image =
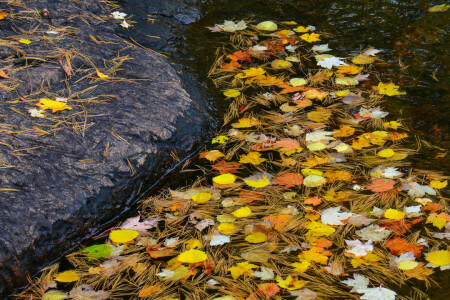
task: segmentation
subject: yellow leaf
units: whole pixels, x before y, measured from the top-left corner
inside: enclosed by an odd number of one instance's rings
[[[387,209],[384,214],[385,218],[396,220],[399,220],[404,218],[405,214],[405,212],[400,211],[393,209]]]
[[[355,75],[360,73],[363,69],[364,68],[353,65],[342,65],[344,66],[339,66],[335,67],[339,70],[335,73],[342,74],[350,74]]]
[[[226,143],[229,139],[227,136],[221,135],[216,137],[212,140],[212,142],[210,143],[214,144],[219,143],[217,144],[222,144]]]
[[[211,150],[213,151],[205,152],[200,153],[200,158],[205,158],[211,162],[213,162],[217,160],[217,159],[226,156],[223,153],[217,150]]]
[[[23,38],[19,40],[19,43],[25,44],[29,45],[27,44],[31,44],[31,41],[28,39],[23,39]]]
[[[394,121],[389,121],[391,122],[387,122],[383,123],[383,126],[386,128],[390,128],[395,130],[399,127],[403,125],[402,124],[398,122]]]
[[[43,294],[41,299],[44,300],[62,300],[67,299],[67,293],[57,290],[49,290],[44,295]]]
[[[352,59],[352,62],[356,64],[369,64],[375,61],[375,58],[370,56],[362,55],[358,55]]]
[[[446,180],[444,181],[431,181],[429,185],[431,187],[435,189],[441,189],[447,186],[448,181]]]
[[[350,91],[348,90],[339,90],[341,91],[337,91],[336,94],[337,96],[342,97],[346,96],[350,94]]]
[[[206,253],[200,250],[192,249],[185,251],[179,255],[177,259],[179,262],[186,263],[198,263],[207,260],[207,256]]]
[[[267,236],[264,233],[260,232],[256,232],[247,236],[245,239],[247,242],[256,244],[257,243],[262,243],[266,241],[267,240]]]
[[[244,78],[255,77],[263,75],[266,71],[262,68],[248,68],[250,69],[243,70],[242,73],[237,74],[235,77],[240,78]]]
[[[70,270],[58,274],[55,278],[55,281],[62,282],[67,282],[65,283],[77,281],[81,278],[78,275],[75,270]]]
[[[419,265],[419,263],[415,261],[401,261],[397,266],[399,269],[404,270],[409,270],[413,269]]]
[[[8,15],[8,13],[6,12],[0,12],[0,20],[1,20],[5,19]]]
[[[320,41],[319,36],[321,35],[314,33],[309,34],[305,33],[306,34],[301,35],[300,38],[306,41],[311,43],[312,42]]]
[[[139,234],[139,232],[134,230],[126,229],[122,229],[120,230],[113,230],[111,231],[109,236],[110,238],[113,242],[121,244],[130,242],[136,238]]]
[[[250,163],[253,165],[258,165],[267,160],[265,158],[261,158],[261,153],[257,152],[250,152],[246,155],[242,155],[240,161],[238,162],[243,163]]]
[[[161,290],[161,285],[160,284],[153,286],[149,286],[142,289],[138,295],[138,297],[143,298],[141,297],[146,297]]]
[[[187,249],[202,248],[203,248],[203,245],[201,241],[197,239],[191,239],[185,242],[186,246]]]
[[[234,234],[237,230],[236,226],[234,224],[230,223],[221,223],[218,227],[218,231],[223,234],[228,234],[226,235]]]
[[[232,213],[235,217],[240,218],[242,218],[250,216],[252,213],[251,209],[247,206],[243,207],[242,207],[236,210]]]
[[[297,25],[297,22],[293,21],[283,21],[279,23],[282,23],[280,24],[289,25]]]
[[[228,270],[231,274],[234,280],[238,278],[242,275],[250,275],[253,271],[253,269],[258,268],[258,266],[250,263],[248,262],[241,262],[243,263],[238,263],[236,266],[232,267],[231,266]]]
[[[350,126],[346,125],[340,125],[340,128],[336,130],[333,130],[333,137],[347,137],[353,135],[355,131],[355,129]]]
[[[264,174],[259,174],[261,175],[256,175],[248,177],[245,179],[244,180],[246,184],[252,187],[257,188],[265,187],[271,183],[271,180],[268,175]]]
[[[309,31],[310,29],[309,27],[299,26],[298,27],[293,29],[295,31],[299,33],[304,33]]]
[[[395,154],[395,152],[391,149],[384,149],[377,153],[378,156],[385,158],[389,158],[394,156]]]
[[[228,173],[224,173],[226,174],[223,174],[213,177],[213,182],[218,184],[225,185],[234,183],[236,179],[236,176],[232,174]]]
[[[335,80],[335,83],[339,85],[351,86],[358,85],[359,83],[356,79],[349,77],[344,77],[340,78],[336,78]]]
[[[276,280],[278,284],[279,287],[284,288],[288,290],[296,290],[301,288],[309,282],[307,281],[300,280],[295,277],[293,277],[290,275],[285,279],[283,281],[282,277],[278,276]]]
[[[208,201],[212,198],[212,195],[210,193],[206,192],[201,192],[199,193],[193,194],[191,197],[192,200],[197,203],[204,203]]]
[[[290,264],[294,267],[294,271],[296,271],[302,273],[306,272],[311,265],[311,263],[310,262],[306,260],[302,260],[302,261]]]
[[[256,118],[252,117],[251,119],[244,117],[245,118],[240,118],[237,123],[232,123],[232,127],[235,128],[247,128],[255,126],[259,124],[259,122]]]
[[[307,115],[308,119],[315,122],[323,122],[327,121],[330,117],[332,113],[331,114],[331,110],[326,109],[322,107],[318,107],[316,111],[309,112]]]
[[[315,143],[308,144],[307,147],[310,151],[319,151],[325,149],[326,149],[327,146],[321,142],[313,142]]]
[[[435,213],[431,214],[427,217],[426,225],[427,224],[432,223],[432,225],[440,229],[442,229],[447,224],[447,220],[443,217],[442,216]]]
[[[96,73],[99,78],[106,79],[110,78],[109,76],[101,72],[97,69],[96,68]]]
[[[305,260],[309,262],[313,262],[326,265],[328,261],[328,256],[324,255],[323,250],[323,248],[318,247],[314,247],[309,250],[306,251],[302,251],[298,256],[300,260]]]
[[[304,168],[306,169],[302,169],[301,172],[303,176],[314,175],[318,175],[320,176],[324,173],[321,171],[316,169]]]
[[[57,101],[56,101],[46,98],[41,98],[39,103],[36,105],[38,106],[42,109],[46,110],[47,109],[51,109],[53,114],[54,113],[64,110],[71,110],[73,109],[66,104],[68,103]]]
[[[288,61],[279,59],[277,59],[271,62],[271,67],[275,69],[284,69],[292,67],[292,63]]]
[[[261,23],[257,24],[256,28],[259,30],[270,31],[274,31],[278,29],[277,24],[271,21],[265,21],[263,22],[259,22]]]
[[[223,223],[231,223],[235,221],[236,219],[237,218],[230,214],[226,214],[222,215],[218,215],[216,218],[218,222]]]
[[[305,92],[305,98],[308,99],[313,99],[322,100],[329,94],[326,92],[321,90],[317,90],[315,89],[313,90],[309,90]],[[325,109],[321,107],[319,107],[322,109]]]
[[[450,7],[450,5],[446,4],[440,4],[442,5],[437,5],[433,6],[428,9],[429,12],[443,12],[447,11]]]
[[[227,97],[236,97],[240,95],[241,93],[240,91],[233,89],[228,89],[223,92],[223,94]]]
[[[323,185],[327,182],[325,178],[319,175],[316,175],[312,174],[314,175],[309,175],[305,177],[302,184],[308,187],[318,187]]]
[[[432,252],[426,254],[426,260],[432,264],[440,267],[442,266],[446,266],[450,264],[450,251],[448,250],[440,250]]]
[[[386,83],[379,82],[378,86],[374,87],[373,88],[378,91],[379,94],[385,95],[389,96],[402,95],[406,94],[406,92],[402,92],[398,91],[399,86],[397,86],[393,83],[392,82],[388,83],[384,84]]]
[[[300,86],[306,85],[308,83],[306,79],[302,78],[293,78],[291,79],[290,80],[290,84],[295,87]]]

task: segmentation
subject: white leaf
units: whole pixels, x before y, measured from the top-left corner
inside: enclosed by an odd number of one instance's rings
[[[331,50],[333,49],[328,48],[328,44],[323,44],[321,45],[316,45],[311,48],[314,51],[322,53],[322,52],[326,52]]]
[[[362,240],[364,240],[381,241],[387,238],[391,232],[390,230],[384,228],[377,225],[371,225],[359,230],[357,230],[356,233]]]
[[[378,53],[383,51],[384,50],[379,50],[374,48],[371,48],[367,49],[364,53],[363,51],[363,55],[370,56],[374,56]]]
[[[332,57],[326,57],[321,60],[317,62],[317,66],[318,65],[324,68],[330,69],[336,66],[346,65],[347,64],[343,61],[341,61],[339,57],[334,57],[334,56]]]
[[[334,133],[332,131],[316,130],[316,131],[309,133],[306,134],[306,139],[304,139],[308,142],[317,142],[330,140],[334,140],[336,139],[330,136],[331,135]]]
[[[164,268],[162,272],[156,274],[156,275],[167,279],[168,278],[172,277],[175,273],[174,271],[166,269],[165,270]]]
[[[400,172],[399,172],[396,167],[386,167],[382,172],[382,176],[386,178],[392,179],[400,176],[404,174]]]
[[[292,296],[297,296],[296,300],[315,300],[317,297],[318,296],[316,292],[307,288],[302,288],[304,289],[289,291]]]
[[[206,228],[215,224],[214,220],[210,219],[205,219],[201,221],[194,227],[198,230],[201,231],[202,231]]]
[[[236,23],[232,21],[225,20],[223,24],[216,25],[224,31],[229,32],[233,32],[247,28],[247,26],[245,22],[243,21]]]
[[[357,75],[352,78],[360,82],[363,81],[367,81],[370,75],[371,74],[363,74],[361,73]]]
[[[360,299],[369,300],[395,300],[396,292],[393,291],[385,288],[379,287],[375,287],[377,288],[369,288],[365,289],[360,292],[358,291],[360,293],[364,293],[360,298]]]
[[[252,273],[252,275],[261,279],[262,280],[269,280],[274,278],[274,271],[269,268],[268,268],[261,266],[261,271],[256,271]]]
[[[115,20],[116,19],[123,20],[127,15],[127,14],[122,12],[116,11],[115,11],[111,13]]]
[[[354,274],[353,277],[355,279],[349,279],[342,281],[340,281],[353,289],[349,292],[355,292],[358,290],[362,289],[366,289],[370,282],[367,278],[359,274]]]
[[[125,28],[128,28],[133,25],[129,24],[126,20],[124,20],[120,23],[120,27],[121,26]]]
[[[144,236],[150,234],[146,231],[153,228],[154,228],[158,226],[158,222],[162,219],[156,218],[148,220],[143,220],[142,222],[138,221],[140,220],[140,216],[129,218],[121,225],[120,229],[128,229],[135,230],[139,232],[141,236]]]
[[[177,246],[179,243],[179,237],[172,237],[174,238],[169,238],[165,240],[164,245],[165,247],[169,248],[173,248],[177,247]]]
[[[346,250],[347,253],[351,253],[358,257],[367,255],[368,252],[373,251],[373,244],[372,240],[368,240],[364,245],[360,240],[345,240],[345,241],[347,245],[348,246],[352,248]]]
[[[343,225],[345,224],[340,221],[347,219],[353,215],[353,213],[339,212],[340,208],[341,209],[341,207],[342,206],[332,207],[326,209],[321,212],[321,220],[323,224],[332,225]]]
[[[212,246],[216,246],[225,244],[230,242],[230,236],[222,235],[215,235],[211,238],[210,245]]]

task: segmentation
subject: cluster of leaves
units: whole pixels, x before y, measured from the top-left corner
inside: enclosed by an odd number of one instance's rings
[[[310,27],[303,27],[292,21],[277,23],[267,21],[254,26],[245,22],[226,21],[210,30],[230,34],[235,50],[218,58],[210,74],[215,83],[223,87],[226,100],[231,102],[223,131],[212,140],[212,150],[200,153],[200,158],[210,164],[195,184],[145,200],[142,207],[142,216],[129,219],[118,229],[111,230],[106,243],[93,245],[68,257],[75,269],[59,273],[54,268],[44,274],[58,282],[75,282],[104,290],[112,297],[127,296],[154,299],[303,299],[407,299],[394,291],[395,286],[411,280],[422,280],[428,284],[435,269],[450,269],[450,253],[446,242],[450,237],[450,218],[446,201],[439,191],[447,185],[446,177],[432,172],[411,170],[406,158],[414,152],[400,146],[408,136],[406,128],[399,120],[386,120],[387,113],[378,106],[385,97],[405,94],[393,83],[371,82],[379,50],[371,48],[351,57],[343,58],[324,53],[331,51],[327,44],[311,46],[323,38]],[[68,293],[60,292],[63,298],[49,298],[55,290],[40,289],[45,299],[64,299]],[[31,290],[21,294],[29,298]]]

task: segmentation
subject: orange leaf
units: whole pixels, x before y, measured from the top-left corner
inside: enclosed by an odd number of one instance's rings
[[[391,254],[399,256],[400,255],[407,252],[412,251],[417,258],[420,258],[423,247],[416,244],[410,243],[405,239],[403,238],[397,237],[395,238],[390,240],[386,242],[384,246],[388,248],[389,249]]]
[[[304,86],[296,86],[298,87],[289,86],[281,91],[280,94],[284,94],[297,92],[302,91],[307,91],[315,88],[308,88]]]
[[[158,258],[162,257],[175,256],[176,254],[175,250],[173,249],[152,250],[150,250],[148,246],[147,251],[153,259],[154,258]]]
[[[242,66],[238,63],[239,62],[233,60],[229,63],[223,63],[221,66],[223,70],[228,71],[232,71]]]
[[[241,51],[237,51],[232,54],[228,55],[227,57],[233,61],[237,61],[239,60],[244,61],[251,62],[251,53],[246,51],[245,52]]]
[[[221,161],[211,166],[218,171],[222,174],[229,173],[237,173],[238,171],[238,170],[242,164],[237,162],[231,162]]]
[[[273,283],[270,283],[260,284],[258,287],[257,293],[260,294],[264,295],[267,298],[265,299],[269,299],[273,296],[277,294],[280,290],[280,289],[277,284],[272,282]]]
[[[146,287],[141,290],[138,296],[139,297],[145,297],[150,295],[161,290],[161,286],[159,283],[158,285]]]
[[[397,235],[402,235],[406,233],[409,228],[411,228],[411,225],[406,223],[404,219],[400,220],[385,220],[379,223],[378,225],[392,231]]]
[[[275,179],[272,183],[276,185],[280,185],[287,189],[292,187],[299,186],[303,183],[303,177],[301,174],[295,173],[284,173]]]
[[[373,179],[370,185],[366,186],[366,188],[374,192],[383,192],[391,190],[394,186],[396,182],[395,180],[377,179]]]
[[[322,176],[327,178],[328,180],[328,182],[343,181],[351,182],[352,180],[352,174],[348,172],[344,171],[326,171]]]
[[[254,201],[261,201],[265,199],[265,197],[264,193],[251,191],[247,190],[240,190],[239,197],[240,202],[245,203],[250,203]]]
[[[276,148],[282,148],[282,153],[285,153],[296,149],[300,147],[300,143],[295,139],[289,138],[281,138],[280,140],[274,143],[273,147]]]
[[[284,214],[276,216],[268,216],[263,218],[263,220],[269,222],[272,227],[276,230],[280,230],[279,231],[285,228],[289,221],[291,221],[293,217],[292,215]]]
[[[322,200],[317,196],[313,196],[315,197],[310,197],[306,198],[306,201],[305,199],[304,204],[313,204],[311,205],[316,206],[322,203]]]
[[[329,240],[325,238],[320,238],[313,242],[319,247],[324,248],[328,248],[333,245],[333,244],[334,243]]]

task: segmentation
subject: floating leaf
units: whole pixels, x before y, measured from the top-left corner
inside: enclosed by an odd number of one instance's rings
[[[233,89],[228,89],[223,92],[223,93],[226,97],[230,97],[230,98],[234,97],[238,97],[241,93],[240,91]]]
[[[78,281],[80,278],[76,271],[74,270],[68,270],[70,271],[65,271],[60,273],[55,277],[55,281],[67,283],[70,282]]]
[[[224,174],[223,174],[213,177],[213,182],[218,184],[225,185],[231,184],[235,182],[236,178],[236,176],[232,174],[226,173]]]
[[[112,241],[116,243],[121,244],[128,243],[134,240],[139,234],[139,232],[135,230],[126,229],[122,229],[120,230],[113,230],[111,231],[109,236]]]
[[[274,31],[278,29],[277,24],[271,21],[265,21],[263,22],[259,22],[261,23],[257,24],[256,28],[259,30],[270,31]]]
[[[184,252],[183,252],[178,256],[177,260],[183,263],[190,263],[188,264],[194,263],[198,263],[207,260],[207,256],[206,253],[200,250],[195,249],[191,249]]]
[[[450,265],[450,251],[448,250],[440,250],[432,252],[426,254],[426,260],[432,264],[440,267]]]
[[[266,241],[267,240],[267,236],[263,233],[259,232],[255,232],[247,236],[245,239],[247,242],[255,244],[258,243],[262,243]]]
[[[211,193],[205,192],[202,192],[194,194],[191,197],[192,200],[197,203],[204,203],[210,200],[212,197]]]

